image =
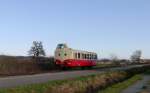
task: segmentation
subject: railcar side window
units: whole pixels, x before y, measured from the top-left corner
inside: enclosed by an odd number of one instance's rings
[[[78,53],[78,59],[82,58],[81,57],[80,53]]]
[[[89,54],[87,54],[87,59],[89,59]]]
[[[93,55],[93,59],[95,59],[95,55]]]
[[[82,59],[84,59],[84,54],[82,54]]]
[[[94,59],[93,54],[92,55],[92,59]]]
[[[95,54],[94,59],[97,59],[97,55],[96,56]]]
[[[90,54],[90,59],[92,59],[92,54]]]
[[[87,59],[87,54],[85,54],[85,59]]]
[[[98,59],[97,55],[96,54],[96,59]]]

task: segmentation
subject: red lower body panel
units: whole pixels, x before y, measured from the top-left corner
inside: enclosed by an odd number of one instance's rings
[[[73,59],[70,59],[66,60],[62,62],[59,60],[57,60],[55,61],[56,65],[59,65],[63,67],[83,67],[96,66],[96,60],[79,60]]]

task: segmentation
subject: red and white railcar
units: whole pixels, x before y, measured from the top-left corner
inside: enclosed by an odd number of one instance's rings
[[[58,45],[55,51],[55,61],[56,65],[63,67],[91,67],[96,65],[97,58],[97,54],[93,52],[89,52],[85,51],[76,50],[69,48],[68,47],[66,44],[58,44]]]

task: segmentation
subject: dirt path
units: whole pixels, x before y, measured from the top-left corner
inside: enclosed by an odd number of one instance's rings
[[[143,79],[134,84],[128,88],[123,91],[122,93],[138,93],[142,91],[145,85],[146,87],[147,84],[150,80],[150,75],[143,75]]]

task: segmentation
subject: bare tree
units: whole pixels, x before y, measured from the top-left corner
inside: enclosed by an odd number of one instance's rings
[[[110,58],[113,63],[114,64],[119,65],[120,63],[118,58],[117,55],[113,54],[112,55],[111,53]]]
[[[137,50],[134,52],[133,53],[131,56],[131,62],[136,63],[140,63],[142,54],[142,51],[141,50]]]
[[[33,44],[31,48],[28,53],[30,53],[28,54],[34,57],[45,56],[45,53],[42,42],[40,41],[33,41]]]

